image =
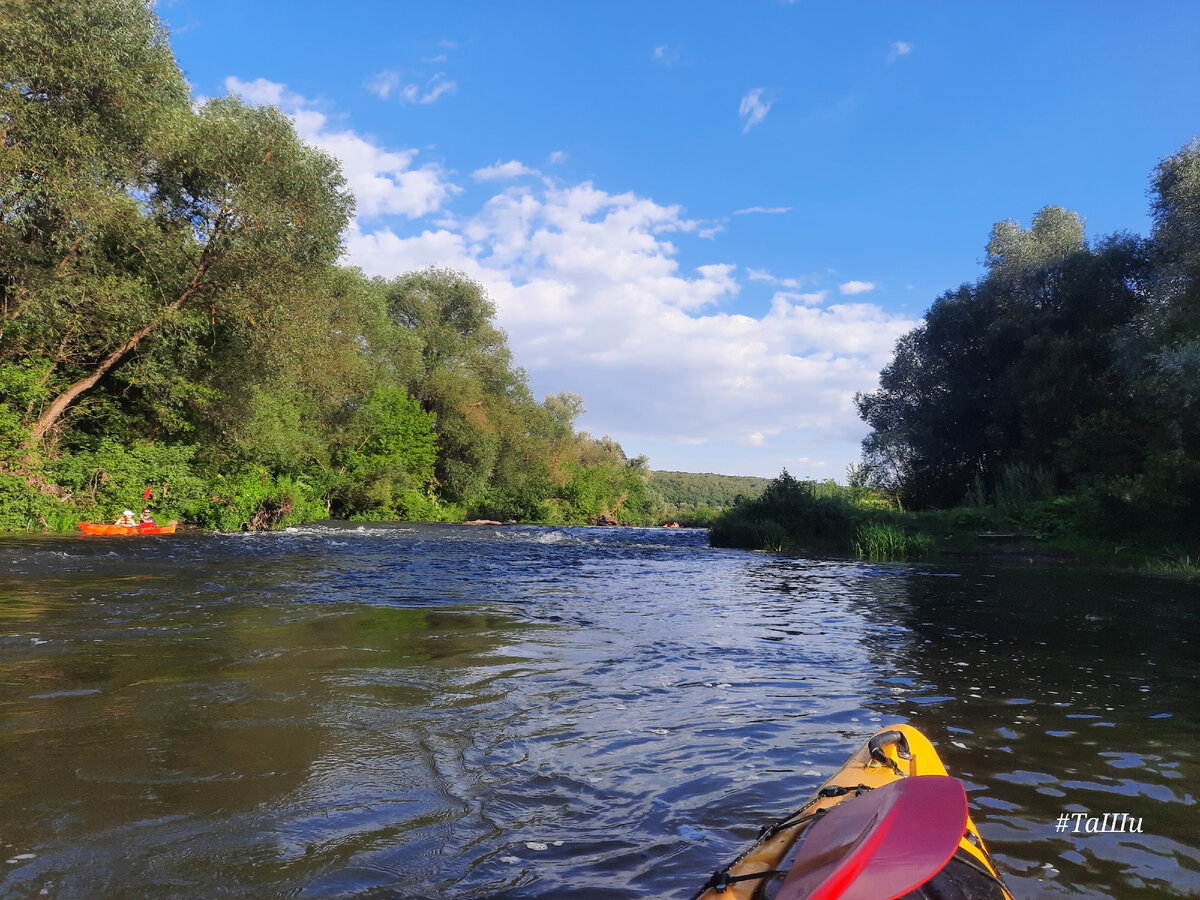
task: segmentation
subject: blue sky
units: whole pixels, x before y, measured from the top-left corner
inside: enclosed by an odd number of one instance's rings
[[[977,278],[993,223],[1010,218],[1024,224],[1045,204],[1080,212],[1093,239],[1118,231],[1149,233],[1147,189],[1153,167],[1200,131],[1200,4],[1189,2],[824,3],[746,0],[742,2],[456,3],[176,0],[159,4],[176,56],[198,97],[235,92],[252,102],[277,104],[293,117],[302,136],[339,157],[358,200],[358,217],[346,238],[348,263],[385,277],[429,265],[457,268],[484,284],[537,397],[566,389],[585,396],[584,428],[619,439],[629,456],[646,453],[655,469],[843,478],[866,432],[853,409],[853,393],[872,390],[898,336],[914,326],[940,293]]]

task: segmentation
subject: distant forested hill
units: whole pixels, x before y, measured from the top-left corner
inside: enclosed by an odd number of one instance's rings
[[[765,488],[771,479],[752,476],[734,476],[709,473],[695,473],[664,471],[653,471],[651,475],[649,485],[651,489],[658,492],[668,507],[700,507],[723,508],[732,506],[739,495],[746,498],[757,497]]]

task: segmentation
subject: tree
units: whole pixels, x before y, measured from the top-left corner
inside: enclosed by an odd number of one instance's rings
[[[1053,270],[1054,265],[1081,251],[1086,249],[1083,220],[1078,214],[1055,206],[1042,207],[1034,216],[1029,230],[1025,230],[1011,218],[995,224],[988,240],[986,262],[991,277],[1015,277]]]
[[[64,361],[63,369],[81,375],[55,395],[33,424],[30,441],[40,440],[72,402],[138,349],[143,340],[170,326],[177,336],[189,330],[195,335],[207,312],[211,325],[270,327],[304,291],[307,280],[335,262],[352,204],[335,161],[299,141],[290,122],[277,109],[249,107],[232,98],[211,100],[171,135],[135,209],[127,209],[119,222],[99,234],[108,239],[86,261],[78,256],[68,263],[65,277],[81,272],[76,316],[100,293],[90,281],[96,256],[103,256],[116,297],[107,324],[92,317],[90,345]]]
[[[0,31],[0,309],[0,366],[11,394],[0,399],[14,401],[25,438],[41,407],[63,386],[63,367],[83,356],[101,358],[108,352],[94,335],[94,329],[125,318],[138,297],[122,280],[120,251],[113,260],[112,234],[139,220],[137,206],[155,166],[154,147],[162,124],[187,114],[188,90],[167,45],[165,32],[145,2],[102,0],[84,5],[62,0],[39,3],[5,0]]]
[[[419,344],[419,368],[409,388],[425,410],[436,415],[439,452],[436,476],[443,497],[455,502],[465,502],[484,493],[492,478],[510,426],[519,427],[507,420],[513,407],[533,403],[523,371],[514,367],[504,333],[492,324],[496,310],[483,287],[462,274],[442,269],[428,269],[398,277],[387,284],[388,310],[393,321],[416,336]]]
[[[996,224],[988,244],[989,274],[979,282],[943,295],[930,308],[922,325],[899,340],[893,360],[882,372],[878,391],[856,397],[860,414],[873,429],[864,442],[864,461],[875,485],[898,493],[907,504],[944,507],[959,502],[976,479],[993,484],[1007,468],[1018,465],[1051,468],[1062,483],[1085,476],[1077,441],[1093,430],[1086,424],[1097,416],[1111,416],[1130,392],[1116,361],[1118,334],[1144,309],[1147,257],[1143,242],[1123,236],[1109,238],[1090,250],[1082,241],[1081,218],[1064,210],[1048,206],[1036,215],[1033,228],[1025,232],[1010,221]]]
[[[160,25],[145,2],[104,0],[96,4],[16,4],[4,38],[4,189],[0,196],[0,283],[3,289],[0,365],[36,371],[38,392],[25,390],[27,446],[31,451],[58,425],[64,413],[131,357],[156,360],[154,341],[162,344],[161,366],[196,353],[195,346],[225,328],[267,327],[311,277],[335,263],[352,202],[335,161],[299,140],[290,122],[277,109],[249,107],[232,98],[215,99],[194,112]]]

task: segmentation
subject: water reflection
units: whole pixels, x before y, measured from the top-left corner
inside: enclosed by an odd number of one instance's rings
[[[1178,895],[1200,889],[1200,854],[1195,847],[1195,786],[1200,780],[1200,762],[1194,752],[1196,704],[1195,647],[1200,636],[1192,589],[1173,582],[1076,570],[963,568],[951,579],[914,572],[906,578],[910,596],[870,614],[900,628],[887,636],[876,633],[877,651],[900,676],[890,682],[893,695],[877,705],[926,730],[943,748],[948,767],[967,781],[980,828],[1006,868],[1011,887],[1019,896],[1065,895],[1081,884],[1093,895],[1123,897]],[[1106,811],[1144,817],[1144,835],[1055,833],[1054,824],[1063,812],[1102,816]]]
[[[879,723],[904,718],[931,733],[953,771],[967,781],[979,823],[1019,895],[1158,896],[1200,889],[1194,833],[1196,591],[1178,584],[1073,571],[876,566],[710,550],[700,532],[328,525],[271,535],[182,536],[137,545],[61,538],[0,541],[0,796],[4,796],[5,896],[306,895],[686,897],[704,876],[753,837],[766,817],[792,809]],[[1055,835],[1053,819],[1073,810],[1143,815],[1144,835]]]

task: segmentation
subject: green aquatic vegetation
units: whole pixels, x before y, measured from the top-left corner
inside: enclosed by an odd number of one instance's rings
[[[907,559],[923,555],[933,548],[933,539],[920,533],[911,534],[898,525],[885,522],[868,522],[859,527],[854,539],[853,550],[855,556],[871,561],[881,561]]]
[[[1144,562],[1139,570],[1149,574],[1162,575],[1182,578],[1189,581],[1200,579],[1200,558],[1194,558],[1188,555],[1184,555],[1179,557],[1150,559]]]

